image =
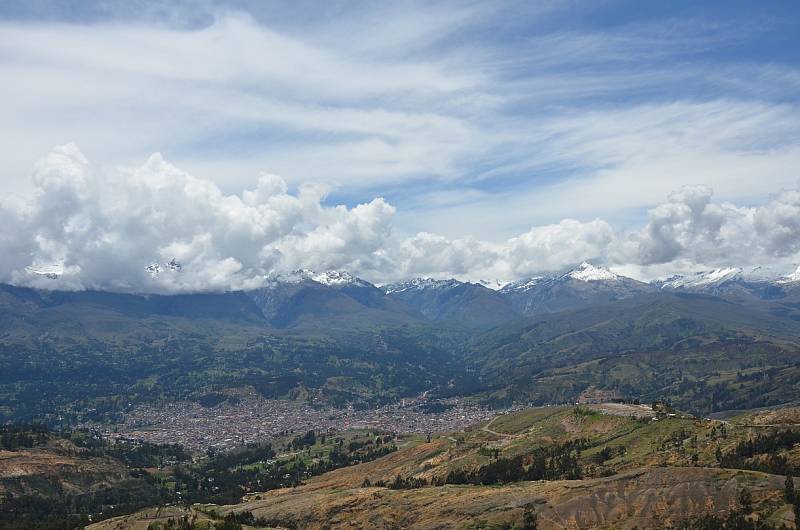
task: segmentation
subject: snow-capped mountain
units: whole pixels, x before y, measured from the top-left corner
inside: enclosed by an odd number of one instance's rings
[[[182,271],[182,265],[173,257],[169,262],[165,264],[161,264],[154,262],[146,266],[145,269],[152,277],[156,277],[163,272],[178,272]]]
[[[770,267],[743,268],[739,267],[724,267],[687,275],[676,275],[662,281],[654,281],[653,285],[663,290],[691,292],[723,297],[734,300],[741,300],[753,297],[764,300],[774,300],[783,298],[800,285],[796,283],[800,278],[798,271],[788,275],[780,274]]]
[[[482,279],[475,282],[489,289],[496,291],[500,290],[508,284],[508,282],[503,281],[495,279],[488,280]]]
[[[633,280],[612,272],[608,268],[597,267],[587,262],[583,262],[578,266],[566,272],[556,274],[547,276],[537,276],[520,280],[506,284],[501,290],[503,293],[516,293],[525,292],[541,288],[546,285],[556,282],[563,282],[571,280],[575,280],[581,282],[617,282],[625,280]]]
[[[790,284],[800,282],[800,266],[795,271],[787,275],[780,277],[776,282],[779,284]]]
[[[49,264],[51,265],[31,266],[26,267],[26,272],[32,275],[45,278],[52,280],[58,279],[64,272],[63,264]]]
[[[414,308],[427,318],[436,321],[448,321],[472,327],[489,327],[520,317],[501,293],[478,283],[461,282],[455,279],[440,280],[429,278],[416,278],[411,280],[383,286],[383,290],[389,298],[403,303]]]
[[[623,277],[612,272],[608,269],[594,266],[588,262],[584,262],[564,275],[567,277],[577,280],[586,282],[605,281],[615,281],[619,280]]]
[[[502,293],[524,292],[535,288],[539,285],[551,279],[551,277],[538,276],[540,277],[533,277],[520,280],[506,284],[501,290]]]
[[[516,309],[523,314],[528,315],[553,312],[596,304],[605,303],[650,292],[655,289],[650,285],[615,273],[606,268],[598,267],[584,261],[573,269],[553,275],[534,277],[513,282],[505,286],[500,292],[508,298]]]
[[[342,319],[355,319],[361,325],[368,326],[371,321],[394,320],[405,322],[422,318],[413,309],[388,298],[383,291],[373,284],[344,271],[332,271],[318,272],[307,269],[299,269],[287,273],[271,274],[267,277],[263,287],[246,293],[272,324],[278,327],[292,327],[316,321]]]
[[[373,284],[343,271],[327,271],[312,275],[312,280],[327,286],[336,287],[350,286],[365,287],[374,287]]]
[[[382,286],[382,288],[386,294],[409,292],[418,292],[431,289],[447,289],[455,287],[464,283],[454,279],[439,280],[431,278],[415,278],[410,280],[406,281],[387,284]]]
[[[742,269],[737,267],[730,267],[726,268],[719,268],[707,271],[703,271],[688,275],[675,275],[663,281],[657,281],[652,283],[662,289],[687,289],[689,290],[698,289],[702,290],[713,286],[717,286],[726,282],[742,277]]]
[[[339,271],[333,270],[321,272],[316,272],[309,269],[299,269],[285,273],[273,273],[266,277],[266,287],[274,287],[281,284],[296,284],[308,281],[312,281],[322,285],[333,287],[346,287],[350,286],[361,287],[374,287],[374,285],[345,271]]]

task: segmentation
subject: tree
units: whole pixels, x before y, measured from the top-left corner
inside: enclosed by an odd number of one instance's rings
[[[793,478],[789,473],[786,476],[784,488],[785,498],[787,502],[791,503],[794,501],[795,493],[795,488]]]
[[[740,490],[738,499],[741,510],[745,515],[749,514],[753,512],[753,507],[752,505],[753,501],[751,492],[746,488],[742,488],[744,489]]]
[[[523,523],[522,530],[537,530],[538,526],[538,516],[534,508],[530,503],[524,507],[523,514]]]
[[[795,519],[795,525],[797,526],[800,522],[800,496],[795,496],[795,499],[793,504],[793,508]]]

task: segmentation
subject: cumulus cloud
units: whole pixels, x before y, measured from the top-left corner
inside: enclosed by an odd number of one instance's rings
[[[131,292],[183,292],[249,289],[261,286],[267,274],[300,268],[347,270],[377,282],[424,276],[511,280],[560,270],[585,260],[611,266],[639,277],[718,266],[739,265],[779,265],[788,269],[800,258],[800,190],[778,192],[758,207],[715,202],[710,187],[682,187],[649,211],[646,224],[640,228],[615,227],[601,218],[585,222],[568,218],[554,224],[537,226],[504,241],[486,241],[471,237],[451,238],[427,231],[403,238],[392,231],[396,208],[380,197],[352,207],[326,204],[324,187],[303,184],[293,193],[279,175],[261,174],[253,188],[227,195],[211,181],[194,177],[154,154],[142,166],[108,172],[96,169],[73,143],[54,149],[36,164],[32,178],[34,193],[28,202],[0,202],[0,220],[5,228],[0,234],[0,281],[46,288],[97,289]]]
[[[130,291],[183,291],[240,289],[258,286],[266,274],[276,269],[307,263],[316,266],[363,269],[364,257],[377,249],[386,235],[394,209],[380,198],[353,208],[323,206],[324,194],[318,187],[305,186],[292,195],[280,177],[262,174],[256,187],[239,195],[225,195],[214,183],[191,176],[165,161],[159,154],[152,155],[142,167],[98,175],[75,145],[69,144],[57,148],[38,163],[33,176],[35,196],[24,208],[1,207],[0,217],[15,229],[0,239],[2,256],[0,273],[6,282],[51,286],[36,272],[57,266],[61,271],[58,286],[72,288],[91,288]],[[150,264],[167,264],[173,259],[182,265],[179,274],[165,266],[159,274],[145,268]]]
[[[800,193],[796,190],[786,190],[774,195],[763,205],[756,207],[742,207],[727,203],[716,204],[712,201],[713,191],[706,187],[687,187],[670,195],[667,202],[650,210],[647,226],[635,236],[638,241],[638,255],[632,260],[643,265],[666,264],[680,260],[698,264],[723,265],[739,265],[788,264],[794,262],[800,249]]]

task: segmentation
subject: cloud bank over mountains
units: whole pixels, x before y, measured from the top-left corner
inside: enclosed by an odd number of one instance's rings
[[[185,292],[248,289],[261,286],[267,275],[299,268],[347,270],[377,283],[419,276],[512,280],[558,270],[588,260],[645,279],[667,274],[727,265],[769,265],[788,273],[800,259],[800,190],[786,190],[773,195],[759,207],[715,202],[710,187],[685,187],[670,194],[666,201],[649,210],[644,226],[622,229],[600,218],[584,222],[572,219],[535,227],[499,243],[472,238],[449,238],[436,233],[436,226],[406,238],[392,229],[397,209],[381,197],[352,207],[327,205],[325,188],[306,184],[291,192],[282,177],[262,173],[253,187],[238,194],[225,194],[214,182],[194,177],[154,154],[140,167],[108,171],[94,167],[73,143],[56,148],[36,164],[32,179],[34,192],[29,201],[0,201],[0,256],[0,281],[47,288],[88,289],[140,292]]]

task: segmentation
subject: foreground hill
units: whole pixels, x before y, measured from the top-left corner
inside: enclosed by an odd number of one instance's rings
[[[99,451],[92,447],[94,440],[85,436],[73,437],[39,430],[16,429],[3,427],[0,436],[0,528],[48,528],[46,521],[54,522],[52,528],[79,528],[88,523],[90,514],[110,516],[160,502],[159,488],[131,466],[132,459],[118,458],[107,452]],[[170,455],[184,453],[178,448],[166,448]],[[124,456],[139,456],[133,450]]]
[[[441,434],[428,441],[416,437],[391,454],[374,461],[329,472],[298,487],[249,494],[241,504],[202,509],[218,520],[229,514],[251,517],[266,525],[283,528],[524,528],[534,517],[539,528],[660,528],[688,517],[712,514],[723,517],[732,512],[754,513],[747,516],[775,526],[794,524],[792,508],[785,500],[783,473],[800,471],[800,451],[792,442],[800,437],[793,422],[799,415],[796,409],[740,416],[727,423],[698,420],[665,410],[653,411],[641,406],[614,405],[591,408],[553,407],[530,409],[500,417],[462,433]],[[91,529],[134,528],[149,512],[99,523]],[[764,440],[770,454],[747,442],[752,438]],[[536,468],[543,457],[543,468]]]

